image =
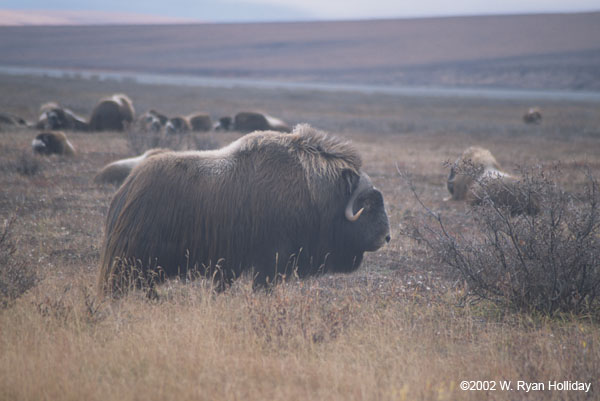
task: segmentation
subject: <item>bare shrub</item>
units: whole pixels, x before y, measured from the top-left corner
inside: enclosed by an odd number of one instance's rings
[[[598,181],[589,171],[585,172],[585,186],[580,193],[567,192],[555,183],[562,173],[558,165],[548,169],[522,169],[522,178],[505,189],[520,202],[520,212],[525,211],[533,198],[537,206],[534,214],[516,213],[514,208],[500,201],[494,194],[499,181],[481,180],[477,181],[479,201],[472,205],[467,226],[472,226],[474,230],[456,229],[438,213],[427,208],[421,201],[413,188],[413,192],[426,212],[422,219],[416,219],[412,227],[406,231],[408,235],[421,241],[437,255],[442,263],[458,273],[466,282],[469,295],[479,299],[487,299],[503,306],[522,310],[537,311],[551,315],[557,312],[598,314],[600,289],[600,215]]]
[[[16,220],[16,215],[4,222],[4,226],[0,232],[0,308],[5,308],[24,293],[34,286],[38,280],[36,271],[33,267],[22,262],[15,256],[17,248],[12,238],[12,231],[13,225]]]

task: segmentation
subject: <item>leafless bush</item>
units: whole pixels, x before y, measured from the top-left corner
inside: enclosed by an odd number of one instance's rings
[[[426,244],[439,258],[443,264],[458,272],[468,285],[469,294],[479,299],[491,300],[503,306],[551,314],[558,312],[581,313],[598,313],[600,289],[600,215],[598,182],[588,169],[585,173],[585,185],[581,193],[568,193],[555,183],[561,175],[560,166],[547,169],[522,169],[522,178],[507,189],[521,202],[529,202],[534,199],[537,206],[534,214],[516,213],[510,205],[500,202],[494,194],[496,182],[478,180],[479,202],[473,204],[469,217],[473,230],[452,229],[452,224],[424,205],[413,188],[413,193],[426,211],[424,219],[418,219],[407,233]],[[526,203],[522,203],[521,211],[526,210]]]
[[[17,248],[12,238],[12,228],[17,216],[15,216],[5,221],[4,226],[0,232],[0,308],[4,308],[36,284],[38,279],[34,268],[18,260],[15,256]]]

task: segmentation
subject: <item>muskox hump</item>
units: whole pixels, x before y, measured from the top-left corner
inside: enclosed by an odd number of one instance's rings
[[[381,192],[374,187],[369,177],[361,169],[361,158],[351,144],[301,124],[289,135],[272,131],[249,134],[221,149],[204,151],[168,152],[151,157],[136,167],[114,195],[107,215],[98,284],[100,293],[118,295],[132,287],[159,282],[163,279],[187,274],[190,269],[217,280],[220,287],[246,272],[250,273],[257,284],[272,282],[282,275],[296,274],[301,277],[328,272],[351,272],[361,265],[364,252],[376,250],[389,240],[389,224]]]

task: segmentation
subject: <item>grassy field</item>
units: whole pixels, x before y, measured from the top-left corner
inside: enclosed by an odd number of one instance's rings
[[[507,171],[521,165],[562,163],[561,185],[576,192],[582,185],[581,165],[600,167],[600,110],[598,104],[539,102],[544,117],[541,125],[525,125],[520,117],[532,104],[509,100],[413,98],[362,94],[145,86],[132,83],[0,76],[0,110],[35,120],[40,104],[53,99],[87,117],[98,98],[114,92],[127,92],[139,113],[152,107],[173,115],[205,110],[214,118],[246,109],[260,109],[294,124],[304,122],[351,140],[363,156],[364,169],[383,193],[390,218],[392,241],[377,252],[367,254],[362,267],[354,274],[319,277],[282,284],[269,293],[254,291],[244,278],[222,294],[212,294],[201,281],[186,285],[172,280],[159,288],[160,300],[153,303],[137,292],[119,301],[98,302],[95,291],[102,227],[114,187],[94,185],[92,176],[107,162],[134,154],[128,133],[68,133],[79,154],[73,158],[31,156],[30,143],[36,133],[33,129],[0,126],[0,223],[16,217],[9,236],[15,250],[6,263],[38,274],[39,282],[15,302],[0,311],[0,400],[183,400],[375,400],[572,400],[597,399],[600,389],[600,327],[592,318],[569,316],[545,317],[503,310],[485,302],[462,305],[462,284],[421,245],[400,233],[413,217],[423,213],[397,169],[411,172],[423,202],[459,226],[467,221],[468,208],[460,203],[441,201],[446,195],[444,161],[454,160],[468,145],[488,147]],[[549,380],[592,383],[590,392],[548,390]],[[195,143],[224,145],[241,134],[199,133]],[[459,386],[462,380],[496,382],[495,391],[462,391]],[[516,386],[518,381],[546,383],[546,391],[527,391]],[[35,164],[40,170],[30,176],[19,172],[20,166]],[[512,392],[499,389],[501,381],[511,381]]]

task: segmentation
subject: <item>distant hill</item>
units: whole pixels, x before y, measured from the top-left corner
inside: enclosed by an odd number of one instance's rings
[[[0,27],[0,65],[149,72],[222,77],[237,77],[280,80],[435,86],[478,86],[551,89],[573,89],[600,90],[600,13],[461,17],[332,22],[204,24],[142,26],[46,26]]]

